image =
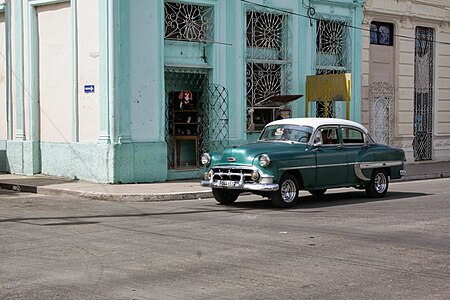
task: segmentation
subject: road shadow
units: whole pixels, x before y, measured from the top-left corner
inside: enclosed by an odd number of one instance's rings
[[[178,210],[174,211],[153,212],[114,214],[71,215],[67,216],[26,217],[6,218],[0,220],[0,224],[13,222],[41,226],[56,226],[79,225],[92,225],[102,223],[101,219],[114,218],[148,218],[169,215],[185,215],[227,213],[246,213],[257,210],[276,211],[283,211],[283,209],[275,208],[270,200],[256,196],[244,196],[231,205],[214,205],[216,202],[212,199],[208,202],[198,204],[182,211]],[[402,199],[408,199],[432,195],[427,193],[411,192],[390,192],[383,198],[367,198],[364,191],[351,191],[347,192],[331,192],[322,196],[315,196],[302,194],[298,205],[287,210],[297,210],[303,213],[317,213],[325,211],[316,209],[320,208],[375,202],[381,202],[394,201]]]
[[[306,195],[304,194],[299,197],[299,203],[294,207],[289,209],[303,209],[328,207],[357,204],[375,202],[380,202],[393,201],[403,199],[407,199],[432,195],[427,193],[413,192],[389,192],[384,198],[371,198],[367,197],[365,191],[351,191],[347,192],[334,192],[326,193],[321,196]],[[232,206],[237,208],[254,209],[275,209],[270,200],[261,198],[253,201],[249,200],[241,201],[237,200]]]

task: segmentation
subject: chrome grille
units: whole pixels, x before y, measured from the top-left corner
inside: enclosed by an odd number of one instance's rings
[[[246,167],[234,167],[225,166],[221,167],[214,167],[212,168],[213,174],[213,181],[218,180],[230,180],[242,182],[253,182],[251,179],[251,175],[254,170],[255,172],[255,169]]]

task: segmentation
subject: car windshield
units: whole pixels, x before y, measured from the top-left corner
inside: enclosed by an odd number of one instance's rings
[[[265,127],[259,138],[260,141],[290,141],[304,143],[308,143],[313,131],[313,127],[287,124],[280,124],[278,125],[272,125]]]

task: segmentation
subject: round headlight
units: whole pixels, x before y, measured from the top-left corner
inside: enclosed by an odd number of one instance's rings
[[[269,165],[270,161],[270,157],[266,154],[262,154],[259,159],[259,162],[262,167],[265,167]]]
[[[254,181],[258,181],[260,177],[260,176],[259,172],[255,171],[254,170],[251,174],[251,179]]]
[[[201,161],[202,165],[208,165],[210,163],[211,159],[210,155],[207,153],[203,153],[201,157]]]

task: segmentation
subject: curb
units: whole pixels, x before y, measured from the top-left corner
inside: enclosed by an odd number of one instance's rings
[[[80,197],[93,200],[125,202],[155,202],[168,201],[191,200],[196,200],[204,198],[212,198],[212,192],[195,191],[193,192],[169,193],[150,194],[146,193],[134,193],[130,194],[122,193],[87,192],[42,187],[37,189],[37,194],[43,194],[57,196],[62,196],[67,195]]]
[[[426,180],[431,179],[450,178],[450,172],[443,172],[441,173],[437,173],[423,174],[411,175],[407,175],[403,178],[398,180],[395,180],[396,182],[407,181]]]
[[[164,201],[187,200],[196,200],[206,198],[213,198],[212,191],[198,191],[174,193],[155,193],[151,194],[147,193],[115,193],[93,192],[89,192],[65,189],[61,189],[48,187],[39,187],[28,185],[21,185],[6,183],[0,183],[0,188],[21,192],[58,196],[62,196],[66,195],[71,196],[75,196],[93,200],[128,202],[159,202]]]
[[[12,190],[18,192],[22,192],[58,196],[65,196],[63,195],[74,196],[93,200],[126,202],[157,202],[168,201],[191,200],[195,200],[213,197],[212,191],[200,191],[169,193],[116,193],[94,192],[55,188],[51,187],[40,186],[21,184],[4,183],[0,182],[0,189]],[[407,175],[403,179],[393,180],[393,182],[402,182],[433,179],[448,178],[450,177],[450,172],[438,172],[438,173]]]

